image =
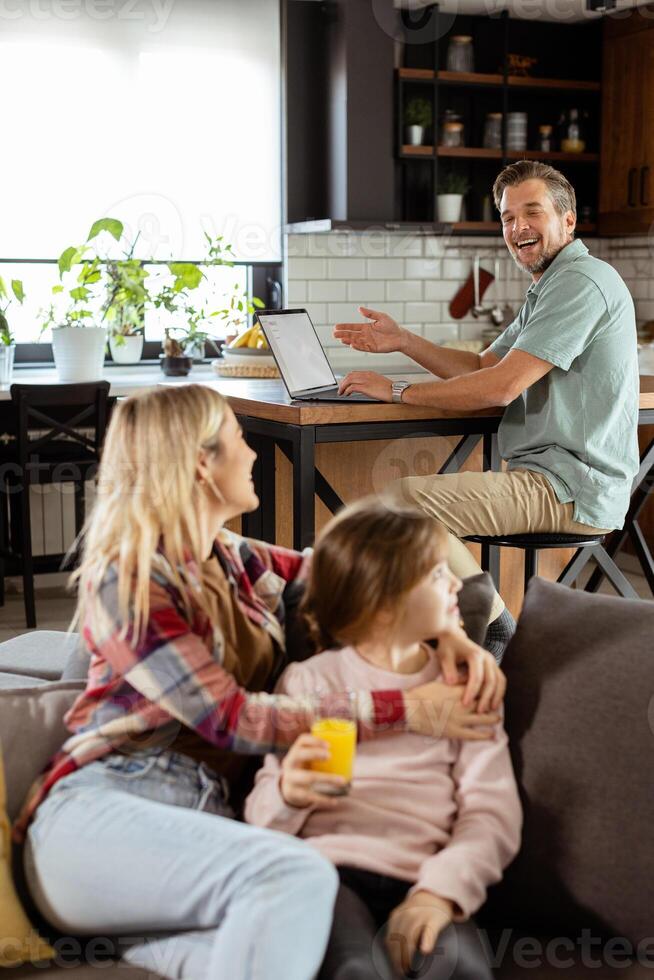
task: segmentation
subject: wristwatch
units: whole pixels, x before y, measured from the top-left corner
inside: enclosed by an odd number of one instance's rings
[[[411,386],[411,383],[406,381],[401,380],[399,381],[392,382],[392,403],[402,403],[402,395],[405,389]]]

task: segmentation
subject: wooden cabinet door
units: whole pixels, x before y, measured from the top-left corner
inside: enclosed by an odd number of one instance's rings
[[[604,48],[602,134],[600,173],[600,232],[612,234],[647,232],[654,216],[654,30],[648,29],[621,36],[605,38]]]

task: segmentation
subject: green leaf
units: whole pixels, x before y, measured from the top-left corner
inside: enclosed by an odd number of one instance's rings
[[[2,296],[7,297],[7,293],[6,286],[2,277],[0,275],[0,296]]]
[[[20,280],[14,279],[11,283],[12,290],[17,300],[22,304],[25,296],[24,291],[23,284]]]
[[[90,241],[103,231],[105,231],[112,235],[116,241],[119,241],[123,233],[124,226],[119,220],[110,218],[102,218],[93,223],[86,241]]]
[[[265,303],[258,297],[254,296],[251,298],[251,302],[254,307],[258,309],[262,309],[265,308]]]
[[[70,246],[61,253],[58,262],[60,277],[61,278],[65,272],[69,272],[72,266],[78,261],[82,254],[79,249],[73,246]]]
[[[172,275],[176,276],[176,280],[173,288],[178,292],[182,289],[194,289],[198,287],[203,277],[202,271],[198,266],[193,263],[181,263],[169,263],[168,267]]]
[[[84,286],[79,286],[74,288],[70,291],[70,295],[73,300],[78,301],[87,299],[90,294],[90,290]]]
[[[61,284],[57,284],[52,287],[52,293],[55,294],[62,293],[64,289],[63,285]]]

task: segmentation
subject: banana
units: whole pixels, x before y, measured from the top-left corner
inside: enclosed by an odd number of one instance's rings
[[[249,346],[249,341],[254,329],[255,328],[251,327],[238,336],[230,345],[232,349],[240,348]]]

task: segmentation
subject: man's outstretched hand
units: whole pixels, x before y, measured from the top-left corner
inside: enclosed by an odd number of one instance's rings
[[[359,323],[340,323],[335,325],[334,332],[335,339],[356,350],[375,353],[384,353],[402,351],[407,333],[405,329],[401,327],[389,316],[382,312],[359,306],[359,312],[367,318],[367,322]]]

